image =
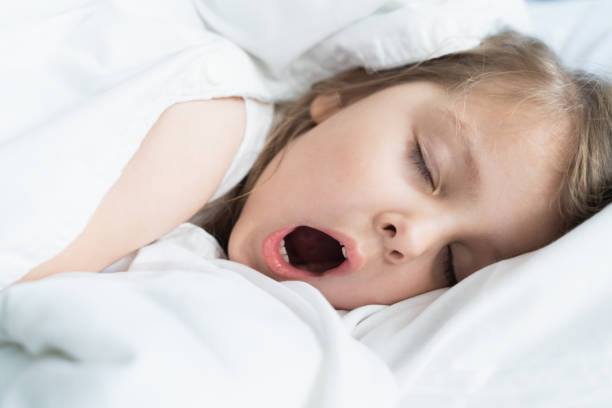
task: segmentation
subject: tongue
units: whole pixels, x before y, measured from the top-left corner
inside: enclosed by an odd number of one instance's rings
[[[328,235],[318,230],[304,226],[300,226],[285,237],[285,247],[291,264],[302,269],[320,273],[340,265],[344,259],[339,242]]]

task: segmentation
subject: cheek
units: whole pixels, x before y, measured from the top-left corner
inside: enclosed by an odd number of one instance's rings
[[[326,145],[318,142],[316,137],[304,137],[295,141],[287,150],[276,171],[272,172],[268,182],[262,182],[262,192],[266,191],[276,196],[277,203],[292,206],[312,205],[322,198],[333,197],[342,188],[344,183],[350,179],[351,170],[342,157],[342,153],[336,147],[333,142]]]
[[[353,138],[341,138],[331,143],[324,149],[304,157],[302,165],[302,177],[309,187],[317,191],[324,197],[333,197],[338,196],[345,199],[364,199],[364,193],[383,187],[381,181],[388,178],[385,162],[389,159],[374,143],[366,143],[357,136]]]

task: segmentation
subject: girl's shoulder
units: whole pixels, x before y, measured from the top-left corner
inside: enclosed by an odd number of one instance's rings
[[[24,279],[29,280],[41,278],[58,272],[79,271],[99,271],[129,253],[150,243],[188,219],[211,198],[221,182],[241,144],[245,130],[246,120],[245,104],[243,98],[222,98],[224,99],[197,100],[175,104],[162,113],[124,169],[119,178],[107,193],[82,232],[64,250],[31,271]]]

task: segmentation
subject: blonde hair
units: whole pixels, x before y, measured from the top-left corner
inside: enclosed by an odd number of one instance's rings
[[[502,85],[499,89],[503,98],[543,108],[551,119],[564,119],[569,123],[564,164],[561,170],[562,180],[557,201],[562,224],[559,228],[560,233],[566,232],[603,208],[612,199],[612,89],[610,84],[595,76],[581,71],[572,72],[565,70],[551,50],[539,40],[509,30],[486,38],[478,47],[401,67],[370,73],[362,69],[347,71],[314,85],[309,92],[297,100],[278,106],[276,122],[258,159],[244,180],[224,196],[208,204],[190,220],[212,233],[226,250],[231,231],[238,218],[250,191],[268,164],[288,143],[316,125],[310,114],[310,104],[318,95],[336,95],[341,106],[346,106],[385,88],[399,84],[417,81],[428,81],[444,87],[450,92],[464,92],[486,84]]]

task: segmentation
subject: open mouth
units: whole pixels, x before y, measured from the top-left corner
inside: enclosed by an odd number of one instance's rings
[[[305,226],[299,226],[284,237],[280,242],[278,250],[285,261],[296,268],[316,274],[321,274],[342,264],[346,258],[346,250],[342,244],[334,238],[327,234],[317,229]]]
[[[357,247],[356,242],[350,237],[337,232],[327,231],[312,227],[302,225],[295,227],[288,227],[274,232],[264,239],[262,250],[262,255],[267,266],[275,275],[290,279],[299,279],[318,278],[329,275],[340,275],[352,273],[360,268],[364,259]]]

